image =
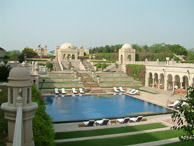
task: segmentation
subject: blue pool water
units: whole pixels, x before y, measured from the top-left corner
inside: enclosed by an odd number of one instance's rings
[[[160,113],[169,112],[170,110],[161,107],[132,97],[125,95],[103,95],[105,96],[100,95],[100,97],[93,95],[88,95],[86,96],[76,96],[54,97],[46,97],[46,101],[49,103],[46,106],[46,110],[48,114],[52,117],[54,122],[59,121],[77,120],[86,119],[104,118],[107,117],[114,117],[129,116],[133,114],[137,114],[146,112],[151,113]]]

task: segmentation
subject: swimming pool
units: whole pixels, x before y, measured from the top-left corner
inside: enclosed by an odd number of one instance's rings
[[[46,112],[53,118],[53,122],[62,121],[82,120],[87,119],[92,119],[116,117],[128,116],[137,114],[150,113],[163,113],[170,112],[170,110],[138,99],[125,95],[89,95],[83,96],[85,95],[81,96],[76,96],[54,97],[46,97],[46,101],[49,103],[46,106]]]

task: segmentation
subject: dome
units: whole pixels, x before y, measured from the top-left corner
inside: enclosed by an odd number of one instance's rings
[[[71,43],[65,43],[61,45],[60,48],[61,50],[74,49],[75,49],[75,45],[74,47]]]
[[[30,72],[25,68],[20,65],[16,66],[18,67],[15,67],[12,69],[11,70],[9,74],[9,75],[8,79],[11,80],[30,80],[31,76],[30,78]]]
[[[132,46],[129,44],[125,44],[121,47],[124,49],[132,49]]]

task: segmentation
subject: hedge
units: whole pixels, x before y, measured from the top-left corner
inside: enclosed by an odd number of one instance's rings
[[[136,80],[141,81],[141,82],[144,86],[145,82],[145,65],[139,65],[133,64],[129,64],[127,65],[126,66],[126,71],[127,75],[132,77]]]

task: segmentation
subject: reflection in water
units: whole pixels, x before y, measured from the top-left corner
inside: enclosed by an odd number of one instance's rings
[[[49,113],[53,119],[53,121],[77,120],[82,119],[87,119],[102,118],[109,117],[126,116],[137,113],[164,112],[168,112],[169,110],[152,104],[141,100],[124,95],[107,95],[103,97],[102,95],[98,96],[86,95],[88,96],[82,95],[84,96],[76,96],[54,97],[47,97],[46,100],[48,103],[48,105],[46,105],[46,109],[47,113]]]

